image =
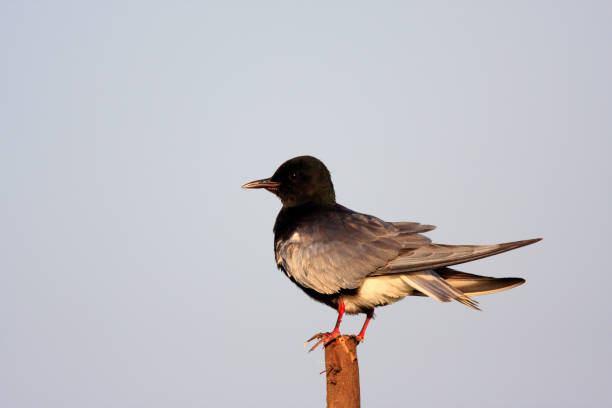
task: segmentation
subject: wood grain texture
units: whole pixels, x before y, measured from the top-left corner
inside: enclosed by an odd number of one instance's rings
[[[327,408],[360,408],[360,395],[359,372],[357,353],[356,348],[359,342],[356,336],[342,335],[325,346],[325,359],[327,391]]]

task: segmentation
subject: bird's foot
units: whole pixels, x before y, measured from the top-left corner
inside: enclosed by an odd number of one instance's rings
[[[319,333],[314,335],[304,343],[304,348],[310,342],[316,339],[319,339],[309,351],[310,353],[317,348],[322,343],[324,347],[328,345],[331,341],[340,336],[339,330],[334,330],[333,332],[329,332]]]

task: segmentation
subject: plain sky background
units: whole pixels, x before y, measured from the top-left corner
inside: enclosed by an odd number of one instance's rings
[[[274,267],[272,228],[280,203],[271,193],[241,190],[242,183],[269,176],[284,160],[303,153],[318,156],[330,168],[340,204],[392,221],[418,221],[439,226],[428,235],[438,243],[478,245],[544,236],[542,243],[460,267],[470,273],[525,277],[527,284],[507,292],[478,298],[485,312],[423,298],[411,298],[379,310],[359,351],[363,407],[481,407],[603,407],[612,405],[612,312],[610,267],[612,187],[612,4],[608,1],[246,2],[4,1],[0,6],[1,91],[0,96],[0,407],[311,407],[324,405],[323,352],[307,353],[301,343],[314,333],[332,328],[336,312],[309,299]],[[356,333],[364,318],[346,317],[342,330]]]

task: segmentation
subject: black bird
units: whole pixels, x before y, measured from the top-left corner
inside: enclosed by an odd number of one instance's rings
[[[435,244],[421,233],[433,230],[435,226],[409,222],[386,222],[376,217],[353,211],[337,203],[330,173],[321,161],[311,156],[300,156],[287,161],[280,166],[272,177],[247,183],[242,188],[264,188],[278,196],[283,204],[274,226],[274,249],[278,267],[309,296],[337,310],[338,316],[333,332],[316,334],[308,340],[319,339],[311,351],[321,343],[327,343],[340,335],[339,328],[344,313],[354,314],[364,313],[367,317],[357,339],[362,340],[375,307],[391,304],[407,296],[428,296],[442,302],[454,300],[479,311],[478,303],[469,296],[492,293],[512,288],[524,283],[525,279],[485,277],[456,271],[448,266],[483,258],[534,243],[541,239],[534,239],[491,245],[451,245]]]

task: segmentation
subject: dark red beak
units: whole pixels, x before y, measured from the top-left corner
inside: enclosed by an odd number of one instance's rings
[[[243,185],[242,188],[251,189],[260,188],[264,188],[270,191],[274,191],[277,190],[281,183],[280,182],[272,181],[272,180],[268,178],[269,179],[264,179],[253,181]]]

